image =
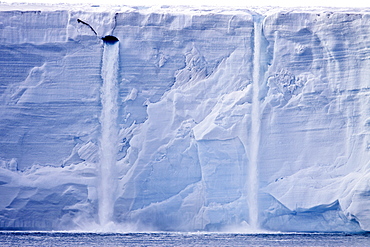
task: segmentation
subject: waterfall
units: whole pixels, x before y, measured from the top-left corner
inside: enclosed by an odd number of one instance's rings
[[[259,188],[258,161],[258,156],[260,141],[260,99],[259,95],[260,91],[260,80],[261,68],[260,64],[261,56],[261,40],[262,24],[260,20],[256,20],[254,23],[254,53],[253,66],[254,64],[253,73],[253,96],[252,101],[251,120],[251,124],[250,157],[250,162],[248,171],[249,177],[248,176],[249,185],[248,194],[249,216],[249,223],[252,229],[258,230],[259,226],[258,219],[258,192]]]
[[[98,190],[99,202],[99,207],[98,211],[100,226],[104,228],[108,224],[112,222],[112,218],[114,205],[114,198],[113,198],[117,183],[115,175],[115,170],[118,147],[118,128],[117,124],[118,110],[117,102],[118,94],[118,85],[117,81],[118,73],[119,49],[119,43],[117,38],[116,41],[112,41],[112,38],[105,38],[108,37],[114,37],[112,36],[107,36],[103,38],[104,44],[101,75],[103,80],[103,84],[101,88],[101,96],[102,110],[100,118],[101,129],[100,148],[100,173]]]

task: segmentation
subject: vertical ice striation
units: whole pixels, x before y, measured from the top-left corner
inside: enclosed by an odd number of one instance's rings
[[[98,190],[99,192],[99,221],[101,226],[104,227],[112,220],[114,199],[113,199],[116,186],[115,170],[117,155],[118,137],[118,128],[117,124],[118,110],[117,104],[118,90],[117,80],[118,72],[119,50],[119,44],[117,39],[112,36],[103,37],[104,45],[102,68],[101,72],[103,81],[101,92],[102,112],[100,118],[101,128],[100,151],[100,177]]]
[[[253,72],[253,93],[251,115],[251,119],[250,162],[248,173],[248,179],[249,183],[248,190],[249,218],[249,223],[252,229],[257,230],[258,228],[258,216],[259,212],[258,208],[258,192],[259,188],[258,169],[258,156],[260,141],[260,96],[259,98],[260,90],[260,80],[261,68],[260,64],[261,58],[261,39],[262,25],[261,21],[259,17],[257,17],[254,23],[254,37]]]

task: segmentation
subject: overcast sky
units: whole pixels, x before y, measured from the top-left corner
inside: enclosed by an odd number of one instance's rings
[[[305,6],[322,6],[345,7],[370,7],[369,1],[363,0],[351,0],[347,1],[337,0],[311,0],[307,1],[287,0],[221,0],[3,0],[0,2],[24,2],[47,3],[81,3],[104,4],[136,5],[192,5],[196,6],[203,5],[230,6],[280,6],[284,7]]]

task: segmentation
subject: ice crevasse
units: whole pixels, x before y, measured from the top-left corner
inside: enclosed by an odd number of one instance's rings
[[[4,5],[0,13],[0,229],[141,231],[146,230],[185,231],[293,231],[358,232],[370,230],[370,15],[366,9],[258,9],[170,7],[129,7]],[[116,37],[115,42],[106,42],[100,38],[108,35]]]

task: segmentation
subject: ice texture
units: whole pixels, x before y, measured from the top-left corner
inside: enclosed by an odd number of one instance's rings
[[[186,231],[340,231],[357,232],[370,230],[370,36],[370,16],[367,10],[321,9],[258,9],[169,7],[25,6],[4,6],[0,13],[0,229],[11,229],[133,231],[151,230]],[[103,42],[110,34],[118,39],[116,43]]]

